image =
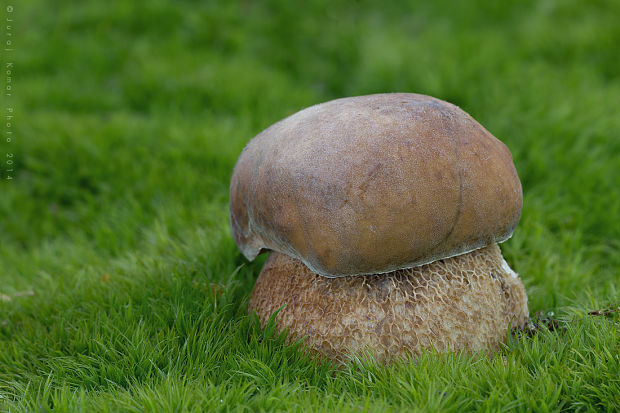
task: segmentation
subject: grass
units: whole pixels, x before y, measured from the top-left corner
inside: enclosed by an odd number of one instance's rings
[[[0,140],[0,411],[198,411],[202,410],[457,411],[620,411],[620,313],[591,317],[587,312],[620,304],[620,119],[619,2],[612,1],[421,2],[417,4],[358,2],[140,2],[45,2],[36,0],[14,4],[12,29],[15,51],[2,54],[2,63],[13,62],[12,97],[2,96],[2,111],[14,108],[13,141]],[[413,362],[384,367],[361,358],[340,369],[309,360],[270,329],[263,333],[247,312],[247,299],[264,258],[247,264],[232,241],[227,218],[228,184],[234,162],[247,141],[270,124],[306,106],[338,97],[392,91],[425,93],[456,103],[510,147],[525,190],[523,217],[514,237],[501,246],[508,261],[524,278],[532,312],[553,312],[564,328],[511,339],[494,358],[428,354]],[[13,173],[6,162],[13,153]]]

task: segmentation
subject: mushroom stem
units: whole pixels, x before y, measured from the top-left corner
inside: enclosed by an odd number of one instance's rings
[[[281,308],[276,317],[278,329],[287,329],[289,341],[305,337],[305,345],[316,355],[342,361],[351,355],[370,351],[378,361],[387,362],[408,356],[417,356],[422,351],[432,349],[443,352],[458,351],[474,352],[496,349],[505,338],[508,328],[524,325],[528,315],[527,296],[521,279],[505,262],[497,245],[493,245],[454,257],[436,261],[426,265],[379,275],[326,278],[313,273],[300,260],[272,251],[255,285],[249,304],[249,309],[256,312],[263,326],[274,312]]]

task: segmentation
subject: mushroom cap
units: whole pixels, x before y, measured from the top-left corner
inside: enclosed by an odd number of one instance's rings
[[[305,338],[304,344],[315,355],[341,361],[354,354],[371,353],[378,361],[389,362],[400,358],[419,355],[422,351],[434,349],[441,352],[462,351],[472,353],[497,349],[500,342],[505,340],[509,327],[524,327],[528,316],[527,296],[522,281],[503,259],[498,245],[492,245],[472,252],[410,269],[399,270],[389,274],[335,278],[322,277],[314,273],[298,260],[276,252],[271,253],[256,283],[249,302],[249,309],[256,312],[263,327],[275,311],[280,310],[276,316],[277,329],[287,329],[290,342]]]
[[[298,259],[314,272],[327,277],[383,273],[416,266],[468,252],[509,238],[520,219],[522,203],[522,188],[508,148],[471,117],[455,105],[425,95],[397,93],[344,98],[316,105],[298,112],[266,129],[250,141],[241,154],[233,172],[230,189],[230,217],[233,237],[242,253],[251,261],[263,250],[277,251]]]

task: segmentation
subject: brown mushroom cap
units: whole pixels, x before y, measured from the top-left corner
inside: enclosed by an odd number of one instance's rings
[[[497,244],[482,249],[415,268],[400,270],[388,274],[334,278],[323,277],[314,273],[298,260],[276,252],[271,253],[255,285],[249,304],[250,310],[256,312],[263,326],[275,311],[281,309],[276,318],[278,329],[287,329],[289,341],[305,338],[304,344],[317,355],[344,362],[349,355],[370,351],[378,361],[386,362],[409,356],[415,356],[424,350],[477,352],[495,349],[506,337],[509,327],[524,326],[528,315],[527,297],[522,281],[505,262]]]
[[[519,221],[522,203],[521,186],[508,148],[457,106],[428,96],[413,94],[379,94],[334,100],[305,109],[273,125],[252,139],[241,154],[233,172],[230,191],[230,216],[233,236],[242,253],[251,260],[264,249],[281,252],[302,261],[312,272],[331,277],[351,275],[383,273],[419,265],[471,251],[509,238]]]

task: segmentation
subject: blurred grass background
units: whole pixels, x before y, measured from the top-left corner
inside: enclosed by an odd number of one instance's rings
[[[2,54],[2,64],[13,62],[13,95],[1,97],[3,109],[14,107],[13,142],[0,140],[0,410],[126,410],[279,409],[399,410],[403,408],[458,410],[467,409],[620,410],[619,314],[598,318],[586,316],[589,310],[619,304],[620,265],[620,1],[475,1],[471,2],[269,1],[194,2],[60,1],[52,3],[34,0],[12,5],[14,51]],[[567,330],[511,341],[503,353],[491,359],[423,357],[419,362],[388,368],[358,361],[340,370],[305,359],[271,333],[262,333],[246,314],[247,299],[263,260],[248,265],[232,242],[227,215],[228,185],[234,162],[248,140],[270,124],[305,107],[339,97],[393,91],[429,94],[461,106],[511,149],[524,188],[523,216],[513,238],[501,246],[505,256],[526,283],[532,313],[543,310],[570,321]],[[14,153],[14,179],[9,181],[5,154]]]

